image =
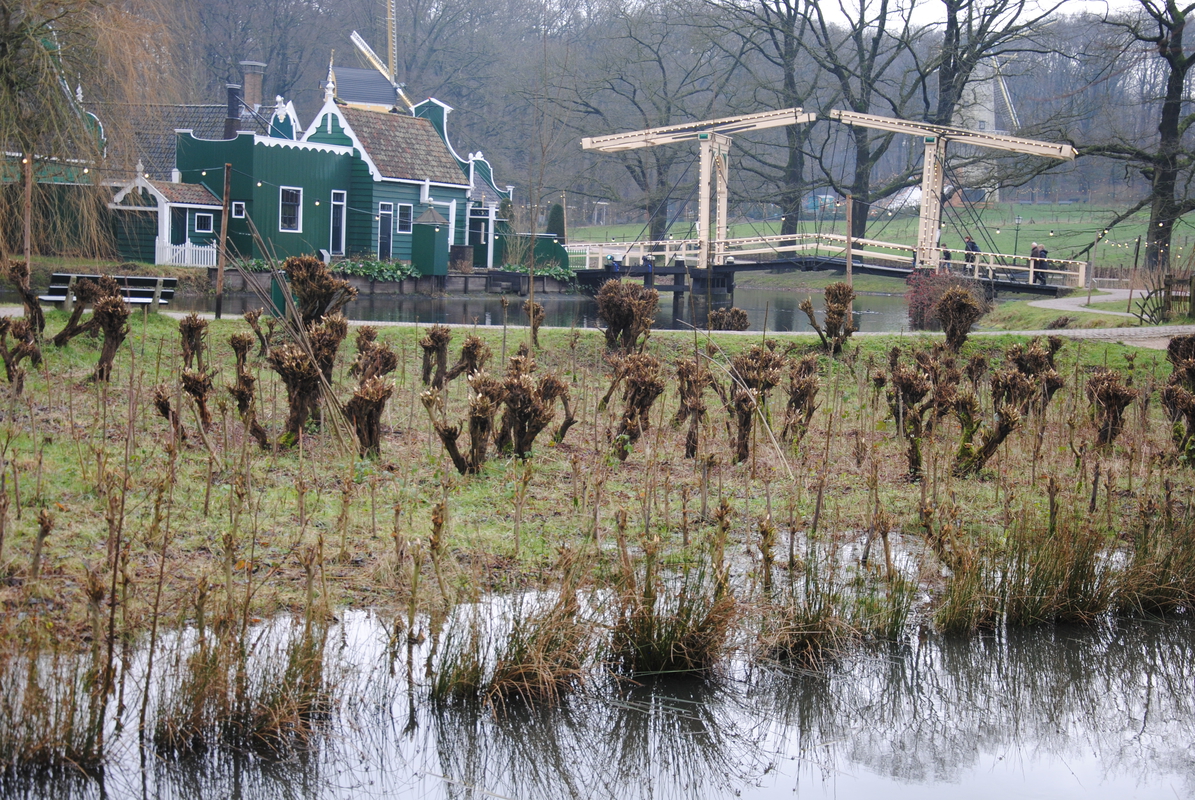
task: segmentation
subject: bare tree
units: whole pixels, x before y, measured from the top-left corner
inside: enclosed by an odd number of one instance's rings
[[[694,3],[643,5],[627,3],[614,11],[608,25],[613,32],[592,57],[575,63],[557,101],[566,125],[582,136],[593,136],[708,119],[725,106],[727,90],[737,75],[739,62],[709,40],[690,20],[701,9]],[[682,166],[693,162],[696,154],[679,146],[641,148],[613,154],[631,181],[636,199],[627,201],[646,212],[650,240],[664,239],[667,230],[669,201],[688,194],[682,183],[691,186],[696,181],[681,170]],[[628,192],[612,181],[606,187],[609,200],[624,201]]]
[[[1186,52],[1184,44],[1185,25],[1195,8],[1195,3],[1181,5],[1173,0],[1137,0],[1139,6],[1135,13],[1106,18],[1105,22],[1120,32],[1123,38],[1122,53],[1129,67],[1148,88],[1148,95],[1153,97],[1154,110],[1140,112],[1157,118],[1156,135],[1145,137],[1119,137],[1110,141],[1080,145],[1080,154],[1100,156],[1122,162],[1140,172],[1150,183],[1148,194],[1112,220],[1113,225],[1148,206],[1150,216],[1146,237],[1145,262],[1147,268],[1164,269],[1170,264],[1172,239],[1175,222],[1195,209],[1195,198],[1190,190],[1195,176],[1195,150],[1190,133],[1195,117],[1188,100],[1187,75],[1195,65],[1195,56]]]

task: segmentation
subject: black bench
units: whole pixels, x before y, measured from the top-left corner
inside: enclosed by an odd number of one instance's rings
[[[178,282],[178,278],[146,276],[111,276],[119,284],[123,300],[128,304],[146,306],[155,311],[161,306],[167,305],[173,298]],[[101,276],[64,273],[54,273],[46,294],[39,295],[39,300],[44,303],[51,303],[68,311],[72,310],[76,300],[75,287],[79,281],[86,279],[98,283]]]

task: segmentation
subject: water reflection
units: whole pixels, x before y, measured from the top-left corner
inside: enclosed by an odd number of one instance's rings
[[[458,325],[502,325],[503,317],[500,295],[472,294],[449,297],[437,297],[406,295],[372,295],[359,297],[344,309],[351,320],[435,323]],[[747,311],[753,331],[762,329],[766,315],[768,331],[811,331],[807,318],[797,305],[808,295],[804,293],[739,288],[734,293],[734,304]],[[901,296],[861,296],[855,300],[855,323],[861,331],[895,331],[907,328],[907,304]],[[559,327],[595,327],[596,304],[593,298],[585,295],[538,294],[535,300],[545,307],[545,325]],[[671,294],[662,294],[656,326],[662,329],[684,329],[695,316],[701,325],[706,320],[705,298],[695,298],[695,307],[691,309],[687,297],[681,296],[674,302]],[[262,303],[252,294],[229,294],[224,299],[224,314],[238,317],[245,309],[259,307]],[[177,297],[172,306],[173,311],[210,311],[214,310],[214,297]],[[526,317],[522,310],[523,298],[508,296],[507,320],[510,325],[526,325]],[[819,294],[812,294],[817,309],[822,305]]]
[[[101,777],[0,785],[0,794],[16,797],[338,798],[383,797],[633,798],[831,796],[837,797],[1188,796],[1195,790],[1195,636],[1189,623],[1130,623],[1103,630],[1044,628],[964,639],[935,637],[861,652],[826,671],[811,674],[767,665],[731,664],[717,680],[632,684],[600,679],[553,709],[510,706],[500,715],[487,708],[452,707],[437,710],[419,694],[427,645],[389,649],[390,625],[368,614],[348,613],[327,650],[343,700],[335,723],[307,749],[277,760],[219,750],[183,759],[148,758],[143,768],[136,747],[126,743]]]

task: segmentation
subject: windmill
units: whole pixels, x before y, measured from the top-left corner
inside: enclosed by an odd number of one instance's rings
[[[387,41],[388,61],[384,62],[357,31],[352,31],[350,39],[367,63],[383,75],[410,110],[414,111],[414,106],[404,92],[405,84],[398,82],[396,66],[397,44],[395,22],[395,7],[394,0],[386,0],[387,14]]]

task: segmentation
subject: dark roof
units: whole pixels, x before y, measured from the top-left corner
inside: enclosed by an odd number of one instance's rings
[[[131,142],[132,152],[119,152],[115,141],[109,152],[109,159],[130,168],[140,160],[150,178],[169,180],[176,165],[176,129],[191,129],[196,137],[204,139],[223,139],[227,106],[211,104],[199,105],[116,104],[96,103],[88,107],[103,123],[120,115],[120,128],[132,130]],[[258,119],[243,113],[238,129],[262,134],[266,132]]]
[[[369,111],[349,106],[339,109],[369,157],[384,177],[462,185],[467,184],[467,178],[445,144],[429,121],[404,114]]]
[[[361,69],[337,66],[332,69],[337,98],[347,103],[355,103],[395,107],[398,103],[397,93],[390,81],[375,69]]]
[[[206,186],[196,184],[178,183],[151,180],[150,184],[165,196],[168,202],[196,205],[221,206],[221,201]]]

